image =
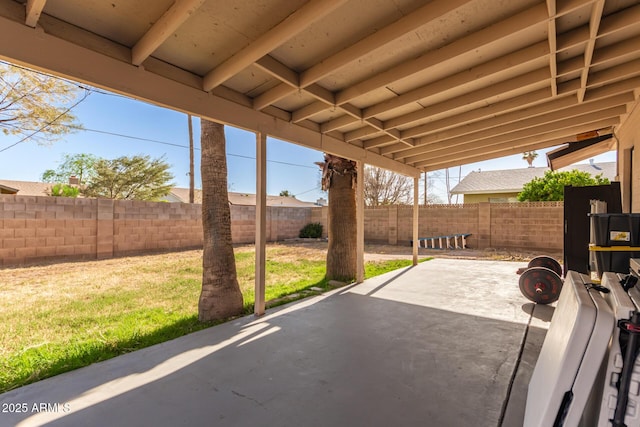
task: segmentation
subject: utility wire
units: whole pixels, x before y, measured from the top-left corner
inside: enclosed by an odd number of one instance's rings
[[[113,132],[70,125],[62,125],[64,126],[82,131],[90,132],[112,136],[136,140],[181,148],[190,149],[187,145],[172,143],[165,141],[129,135]],[[312,169],[316,169],[318,167],[274,160],[267,160],[267,162]],[[4,151],[24,141],[41,130],[37,130],[37,131],[24,138],[16,143],[4,148],[0,152]],[[231,153],[227,153],[228,156],[248,159],[255,160],[255,157]],[[200,151],[201,149],[197,147],[193,149]]]
[[[113,132],[74,126],[68,126],[70,127],[85,131],[131,139],[154,143],[188,149],[190,146],[185,145],[141,137],[122,134]],[[316,166],[305,165],[268,159],[267,162],[276,163],[291,166],[302,167],[312,169],[317,169]],[[255,160],[255,157],[231,153],[227,153],[228,156],[248,159]],[[194,147],[194,150],[202,151],[199,147]]]
[[[298,193],[292,196],[296,197],[307,193],[308,193],[312,191],[316,191],[319,190],[317,186],[311,189],[307,190]]]
[[[133,98],[118,94],[100,90],[95,88],[82,85],[76,82],[28,68],[0,60],[0,63],[13,67],[54,79],[60,80],[83,89],[87,92],[83,98],[63,112],[52,121],[21,140],[0,150],[2,152],[25,141],[40,132],[53,123],[59,118],[81,103],[91,93],[97,93],[103,95],[115,96],[127,99],[134,100]],[[146,138],[127,135],[106,131],[86,128],[78,126],[68,125],[63,124],[62,126],[79,130],[137,140],[170,146],[189,149],[189,146]],[[312,166],[292,163],[288,162],[272,160],[267,160],[267,162],[312,169],[316,169],[316,166]],[[227,153],[228,156],[255,160],[255,157],[248,156],[230,153]],[[200,150],[200,148],[193,148],[196,150]]]
[[[115,93],[104,91],[94,87],[83,85],[77,82],[60,77],[55,75],[49,74],[22,66],[11,63],[6,61],[0,60],[0,63],[5,65],[49,78],[52,78],[91,92],[96,93],[103,95],[114,96],[124,98],[124,99],[135,100],[135,99],[127,96]]]
[[[61,117],[70,111],[86,99],[90,95],[91,91],[85,91],[85,95],[72,105],[66,109],[58,115],[52,120],[46,123],[42,126],[30,134],[24,137],[20,140],[2,149],[0,149],[0,153],[5,151],[31,138],[45,129],[51,125],[55,122]]]

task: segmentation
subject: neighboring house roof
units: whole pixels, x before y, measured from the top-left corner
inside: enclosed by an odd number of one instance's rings
[[[16,194],[18,191],[18,189],[14,188],[4,185],[0,184],[0,194]]]
[[[316,203],[301,201],[293,197],[275,196],[267,195],[267,206],[305,207],[310,207],[317,206]],[[250,193],[228,192],[229,203],[233,205],[242,205],[255,206],[256,202],[256,195]],[[165,199],[170,202],[189,202],[189,188],[174,188],[171,192]],[[202,191],[196,188],[194,195],[194,203],[202,203]]]
[[[486,171],[474,171],[470,173],[457,185],[451,191],[452,194],[513,193],[522,191],[523,185],[535,178],[544,176],[545,172],[551,170],[547,167],[537,167],[535,168],[527,168],[506,170]],[[580,164],[558,169],[561,171],[578,170],[590,173],[593,176],[600,174],[611,181],[615,180],[616,174],[616,162],[602,162],[604,163]]]
[[[189,203],[189,188],[184,188],[176,187],[171,190],[169,195],[165,197],[165,200],[169,202],[178,202]],[[194,203],[202,203],[202,191],[199,189],[194,189]]]
[[[277,196],[273,196],[267,195],[267,199],[266,202],[267,206],[303,207],[310,207],[317,206],[316,203],[301,201],[293,197]],[[245,193],[229,192],[229,202],[234,205],[247,205],[254,206],[256,203],[256,194]]]
[[[49,183],[9,180],[0,180],[0,194],[16,194],[22,196],[47,196],[52,185]],[[293,197],[275,196],[267,196],[267,206],[306,207],[318,206],[316,203],[297,200]],[[255,205],[256,198],[255,194],[228,192],[229,203],[235,205]],[[171,190],[170,194],[163,199],[169,202],[176,202],[189,203],[189,189],[177,187]],[[202,190],[196,189],[194,193],[194,203],[202,203]]]
[[[51,185],[52,184],[48,183],[25,181],[9,180],[0,180],[0,187],[8,190],[8,194],[15,194],[23,196],[47,196]],[[2,193],[7,194],[3,190]]]

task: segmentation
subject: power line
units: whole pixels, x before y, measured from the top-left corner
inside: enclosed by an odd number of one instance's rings
[[[95,88],[82,85],[76,82],[28,68],[0,60],[3,64],[47,77],[56,79],[67,83],[73,85],[86,91],[86,93],[81,100],[76,103],[43,127],[19,141],[0,150],[2,152],[25,141],[40,132],[53,123],[59,118],[81,103],[91,93],[97,93],[103,95],[115,96],[127,99],[134,100],[133,98],[127,97],[119,94],[103,91]],[[136,140],[189,149],[189,146],[162,141],[148,138],[140,137],[95,129],[91,129],[73,125],[61,124],[62,126],[78,130],[102,134]],[[267,162],[290,166],[301,167],[312,169],[316,169],[316,166],[312,166],[268,159]],[[248,156],[231,153],[227,153],[228,156],[255,160],[255,157]],[[199,148],[193,148],[196,150],[202,150]]]
[[[113,132],[70,125],[61,125],[63,126],[81,131],[83,131],[130,139],[153,143],[181,148],[189,149],[188,145],[177,144],[159,140]],[[318,167],[275,160],[269,160],[268,158],[267,162],[312,169],[316,169]],[[255,160],[255,157],[232,153],[227,153],[227,156]],[[32,134],[0,151],[1,152],[6,150],[22,142],[32,136]],[[201,149],[195,146],[195,150],[201,151]],[[37,130],[34,134],[38,132]]]
[[[312,188],[313,189],[306,190],[302,192],[297,193],[294,195],[293,196],[295,197],[308,193],[312,191],[317,191],[318,189],[317,185],[316,187]]]
[[[136,99],[123,95],[119,94],[101,90],[97,88],[80,84],[80,83],[64,78],[55,75],[49,74],[22,66],[11,63],[6,61],[0,60],[0,63],[4,64],[8,66],[26,71],[31,73],[40,75],[44,77],[51,78],[58,80],[77,87],[84,90],[103,95],[120,97],[125,99],[134,100]]]
[[[189,149],[189,146],[180,144],[173,143],[147,138],[128,135],[107,131],[74,126],[68,126],[70,127],[85,131],[103,134],[142,141],[188,149]],[[268,159],[267,162],[281,164],[291,166],[301,167],[313,169],[317,169],[317,166],[312,166]],[[255,160],[255,157],[227,152],[228,156],[253,160]],[[194,150],[201,151],[201,148],[195,147]]]
[[[79,130],[84,131],[102,134],[136,140],[155,143],[158,144],[178,147],[188,149],[190,146],[163,141],[147,138],[129,135],[113,132],[95,129],[85,128],[80,126],[66,125],[67,127]],[[195,148],[196,150],[200,150],[199,148]]]
[[[86,99],[90,95],[91,91],[86,91],[83,97],[72,105],[59,114],[52,120],[46,123],[42,126],[30,134],[15,143],[8,146],[2,149],[0,149],[0,153],[5,151],[31,138],[37,134],[41,132],[55,122],[61,117],[66,114]]]

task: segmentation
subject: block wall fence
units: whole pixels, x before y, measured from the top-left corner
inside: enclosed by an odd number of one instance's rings
[[[419,207],[419,237],[440,236],[461,233],[472,233],[467,240],[468,247],[483,249],[487,248],[557,252],[563,250],[563,202],[534,202],[530,203],[485,203],[450,205],[431,205]],[[365,209],[365,240],[369,243],[381,243],[397,245],[409,245],[412,238],[412,222],[413,210],[411,206],[394,206],[369,207]],[[311,221],[322,223],[326,234],[328,207],[313,208]]]
[[[153,252],[202,248],[201,204],[172,203],[30,196],[0,195],[0,266],[13,266],[29,263],[76,259],[100,259]],[[420,237],[458,233],[473,233],[467,242],[469,247],[542,250],[563,250],[563,202],[544,203],[440,205],[419,207]],[[412,208],[408,206],[369,207],[365,211],[365,238],[366,242],[408,246],[412,236]],[[326,238],[328,208],[267,207],[267,241],[279,241],[297,237],[300,229],[309,222],[323,223]],[[253,243],[255,238],[255,207],[231,205],[232,236],[234,243]]]
[[[28,263],[62,260],[99,259],[172,250],[201,249],[203,245],[201,211],[201,204],[163,203],[121,200],[71,198],[35,196],[0,195],[0,266],[13,266]],[[297,237],[300,230],[311,219],[311,208],[269,207],[267,211],[267,240],[274,241]],[[255,207],[231,205],[232,236],[234,243],[252,243],[255,239]]]

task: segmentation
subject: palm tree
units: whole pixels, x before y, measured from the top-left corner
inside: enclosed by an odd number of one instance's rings
[[[232,244],[230,210],[228,199],[227,185],[226,144],[223,125],[202,119],[201,124],[201,164],[202,186],[202,215],[204,239],[202,288],[199,301],[199,321],[217,320],[240,314],[243,310],[243,299],[238,282],[233,248]]]
[[[355,162],[333,155],[325,154],[325,161],[317,163],[322,168],[322,189],[328,192],[329,203],[328,208],[328,247],[326,267],[326,278],[331,279],[349,281],[355,278],[357,270],[356,233],[356,211],[355,182],[357,173]]]
[[[529,167],[533,167],[533,162],[538,156],[537,152],[535,151],[527,151],[523,153],[523,157],[522,158],[528,162]]]

